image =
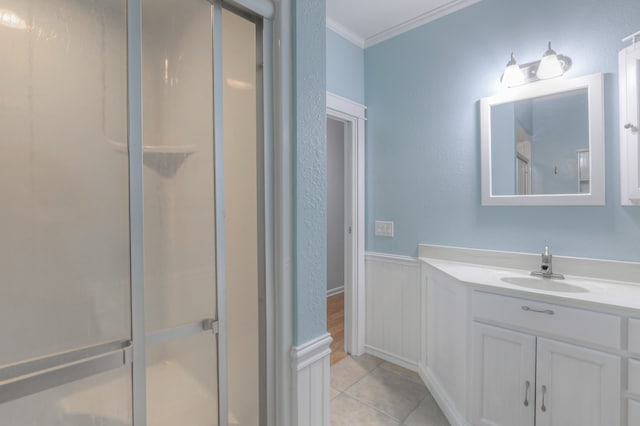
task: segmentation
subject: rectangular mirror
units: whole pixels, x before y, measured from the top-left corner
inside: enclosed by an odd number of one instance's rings
[[[506,89],[504,93],[481,100],[482,189],[482,205],[604,205],[604,139],[603,78],[600,74],[569,80],[560,79],[544,81],[516,88]]]

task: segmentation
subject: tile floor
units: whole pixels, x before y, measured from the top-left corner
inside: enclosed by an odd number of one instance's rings
[[[346,357],[331,367],[331,426],[449,426],[449,423],[417,374],[369,355],[364,355],[359,357]]]

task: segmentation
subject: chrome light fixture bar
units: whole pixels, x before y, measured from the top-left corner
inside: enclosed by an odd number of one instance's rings
[[[572,61],[570,57],[555,52],[551,47],[551,42],[549,42],[548,47],[541,60],[526,63],[522,65],[518,65],[512,52],[511,57],[500,80],[505,87],[513,87],[535,82],[541,80],[553,78],[561,76],[569,70],[572,65]]]

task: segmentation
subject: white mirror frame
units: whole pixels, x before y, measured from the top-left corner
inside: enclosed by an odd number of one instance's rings
[[[557,206],[580,205],[605,205],[605,161],[604,142],[605,138],[604,115],[604,82],[603,73],[578,78],[546,80],[523,86],[507,89],[501,94],[481,99],[480,104],[481,134],[481,180],[482,206]],[[587,88],[588,100],[590,166],[590,193],[562,194],[506,195],[492,195],[491,152],[491,110],[493,106]]]

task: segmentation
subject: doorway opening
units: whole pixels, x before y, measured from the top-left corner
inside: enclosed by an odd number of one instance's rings
[[[328,330],[333,337],[331,363],[336,363],[348,354],[361,355],[364,351],[364,323],[365,317],[364,294],[364,135],[365,107],[346,99],[329,93],[327,97],[327,297],[327,308]]]
[[[327,328],[333,339],[331,346],[331,366],[347,356],[344,344],[345,317],[344,312],[345,264],[345,248],[349,234],[345,211],[346,201],[345,154],[349,147],[345,133],[346,124],[342,121],[327,116],[327,131],[327,264],[326,268],[327,284]]]

